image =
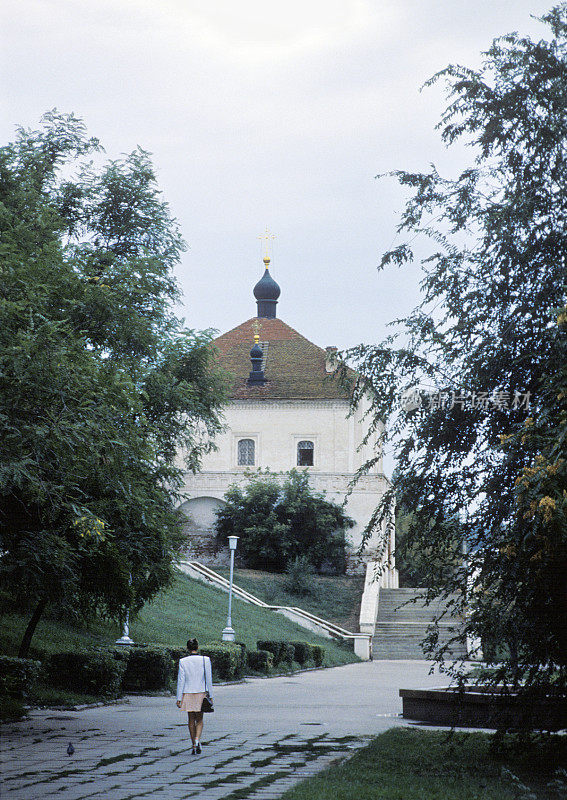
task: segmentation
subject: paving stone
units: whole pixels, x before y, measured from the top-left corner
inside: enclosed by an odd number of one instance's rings
[[[92,708],[70,713],[34,710],[26,721],[3,728],[1,763],[5,780],[2,787],[2,800],[185,800],[222,800],[236,788],[251,787],[246,800],[271,800],[280,797],[285,790],[338,760],[348,757],[367,742],[369,735],[406,722],[396,716],[399,711],[400,674],[405,675],[403,685],[441,685],[445,679],[438,676],[428,677],[428,665],[423,662],[374,662],[297,676],[292,704],[285,679],[251,680],[243,684],[218,687],[215,719],[206,721],[206,740],[201,756],[191,756],[185,723],[181,725],[171,709],[171,698],[138,698],[129,705]],[[273,782],[253,789],[258,781],[281,772],[285,773]],[[65,754],[69,740],[77,750],[71,759]],[[357,742],[339,742],[346,735],[358,736]],[[97,766],[101,761],[129,755],[104,766]],[[253,767],[254,762],[269,760],[263,767]],[[329,752],[327,748],[335,745],[340,749]],[[77,769],[77,774],[62,775]]]

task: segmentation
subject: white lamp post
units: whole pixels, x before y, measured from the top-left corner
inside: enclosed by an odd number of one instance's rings
[[[131,645],[135,642],[130,638],[129,633],[129,607],[126,611],[125,617],[123,622],[122,637],[116,640],[115,644],[122,645]],[[129,584],[132,585],[132,576],[130,572],[129,579]]]
[[[235,630],[232,628],[231,615],[232,594],[233,580],[234,557],[237,544],[238,536],[229,536],[230,562],[229,596],[228,609],[227,625],[222,633],[222,641],[235,641]]]
[[[131,645],[135,642],[130,638],[129,633],[129,610],[127,610],[123,624],[122,637],[116,640],[115,644],[120,645]]]

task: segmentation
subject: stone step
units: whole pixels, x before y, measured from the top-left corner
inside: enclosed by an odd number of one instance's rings
[[[399,659],[413,660],[425,658],[421,644],[428,634],[428,624],[403,622],[405,623],[377,623],[376,632],[373,638],[373,658],[378,660]],[[445,643],[458,631],[458,626],[445,624],[440,624],[439,629],[439,643]],[[451,649],[451,654],[455,657],[466,656],[465,646],[456,642]]]
[[[447,609],[447,603],[451,600],[435,600],[427,605],[425,601],[426,592],[422,589],[409,588],[380,590],[376,627],[373,639],[373,655],[374,659],[395,660],[413,660],[426,658],[420,643],[427,637],[430,625]],[[461,620],[457,617],[450,617],[450,607],[439,624],[439,641],[442,645],[458,632]],[[465,648],[459,642],[452,647],[452,657],[462,657],[466,655]]]
[[[447,600],[435,600],[426,605],[424,591],[420,589],[402,588],[404,589],[384,589],[380,590],[377,618],[378,623],[385,622],[417,622],[426,623],[431,622],[442,614],[451,598]],[[442,621],[449,621],[447,615]]]

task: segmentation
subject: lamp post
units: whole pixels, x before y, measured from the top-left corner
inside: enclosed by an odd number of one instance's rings
[[[135,642],[130,638],[129,633],[129,608],[127,608],[123,624],[122,634],[121,638],[116,640],[115,644],[120,645],[131,645]],[[129,584],[132,585],[132,575],[130,572],[129,579]]]
[[[231,616],[232,595],[233,581],[234,556],[237,545],[238,536],[230,536],[228,537],[230,553],[230,567],[229,590],[228,615],[227,620],[227,625],[222,633],[222,641],[235,641],[235,632],[232,627]]]
[[[135,642],[130,638],[129,633],[129,610],[127,610],[123,624],[122,637],[116,640],[115,644],[120,645],[131,645]]]

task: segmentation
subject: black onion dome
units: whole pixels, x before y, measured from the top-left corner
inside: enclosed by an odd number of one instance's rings
[[[280,295],[281,290],[278,284],[271,276],[267,267],[266,268],[265,273],[255,286],[253,292],[256,300],[266,300],[277,301]]]
[[[250,358],[253,360],[259,359],[261,361],[263,357],[263,351],[262,349],[256,341],[250,352]]]

